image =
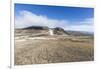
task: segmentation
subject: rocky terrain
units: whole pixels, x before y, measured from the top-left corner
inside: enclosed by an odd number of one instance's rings
[[[55,63],[72,62],[89,61],[93,61],[94,59],[94,44],[93,40],[94,42],[93,34],[86,33],[74,31],[66,31],[63,29],[59,27],[53,28],[44,27],[36,26],[32,26],[30,27],[29,27],[21,29],[15,29],[15,59],[14,58],[15,62],[15,65],[21,65],[38,64]],[[51,36],[50,31],[50,29],[52,34]]]

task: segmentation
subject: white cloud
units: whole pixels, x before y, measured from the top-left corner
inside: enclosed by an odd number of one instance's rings
[[[80,31],[93,32],[94,31],[93,26],[87,25],[74,25],[76,26],[73,25],[71,26],[70,26],[67,28],[65,29],[69,30]]]
[[[51,28],[57,27],[61,27],[67,30],[82,31],[93,32],[93,22],[94,24],[93,18],[89,18],[85,19],[82,21],[75,23],[71,23],[71,21],[67,20],[63,20],[51,19],[46,16],[41,15],[37,15],[28,11],[20,11],[18,16],[15,17],[15,28],[22,28],[30,26],[47,26]]]
[[[21,11],[19,17],[18,15],[15,19],[15,27],[18,28],[22,28],[34,25],[35,26],[47,26],[52,28],[55,27],[64,27],[66,23],[67,25],[68,22],[64,20],[61,20],[51,19],[45,16],[39,15],[34,14],[28,11]]]
[[[70,26],[65,28],[68,30],[80,31],[93,32],[94,32],[94,24],[93,26],[94,22],[94,19],[92,18],[88,18],[86,19],[77,23],[80,23],[77,25],[78,24],[74,25],[68,25]]]

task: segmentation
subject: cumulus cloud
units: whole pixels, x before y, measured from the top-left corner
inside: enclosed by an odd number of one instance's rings
[[[28,11],[21,11],[20,13],[19,11],[19,16],[15,17],[15,27],[18,28],[22,28],[30,26],[34,25],[32,26],[47,26],[51,28],[56,27],[65,27],[65,24],[69,23],[67,22],[69,21],[61,20],[51,19],[45,16],[41,15],[37,15]]]
[[[93,32],[93,27],[94,19],[93,18],[89,18],[85,19],[82,21],[76,22],[78,23],[74,22],[74,23],[68,20],[63,20],[51,19],[46,16],[41,15],[37,15],[31,12],[27,11],[23,10],[25,11],[20,11],[18,16],[15,17],[15,28],[22,28],[30,26],[47,26],[51,28],[57,27],[61,27],[65,29],[66,30],[81,31]]]

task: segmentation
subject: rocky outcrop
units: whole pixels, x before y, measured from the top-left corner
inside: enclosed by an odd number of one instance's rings
[[[64,29],[60,27],[56,27],[55,29],[54,27],[54,34],[59,35],[67,35],[67,33]]]

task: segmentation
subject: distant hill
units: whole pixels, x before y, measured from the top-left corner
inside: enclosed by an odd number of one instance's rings
[[[95,34],[92,33],[79,31],[75,31],[65,30],[63,28],[59,27],[51,28],[44,26],[29,26],[31,27],[27,27],[19,30],[25,30],[24,34],[25,32],[28,33],[35,33],[33,34],[37,33],[41,32],[39,33],[44,32],[44,34],[48,34],[46,32],[50,30],[48,29],[52,29],[55,36],[56,35],[65,35],[78,36],[93,36]],[[30,31],[29,32],[29,30],[30,30]],[[33,30],[34,30],[34,31],[33,32]]]
[[[66,31],[69,35],[80,36],[93,36],[95,34],[93,33],[80,31],[72,31],[68,30]]]
[[[29,26],[31,27],[22,28],[25,29],[30,29],[41,30],[48,30],[49,28],[45,26]]]
[[[59,35],[70,35],[67,33],[68,32],[63,29],[64,28],[59,27],[55,27],[57,28],[53,28],[54,34]]]

